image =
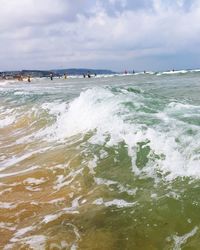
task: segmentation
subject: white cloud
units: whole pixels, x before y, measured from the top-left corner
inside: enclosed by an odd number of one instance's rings
[[[108,1],[112,4],[119,4],[123,7],[125,7],[127,4],[127,0],[110,0]]]
[[[12,60],[12,67],[17,68],[24,67],[43,68],[79,66],[102,66],[107,65],[111,68],[119,69],[122,64],[135,63],[142,58],[190,53],[199,54],[200,50],[198,45],[200,33],[200,4],[197,0],[192,3],[189,9],[185,9],[185,0],[172,0],[152,0],[152,8],[126,9],[120,12],[116,10],[116,14],[112,16],[103,3],[96,1],[86,1],[83,5],[83,1],[78,1],[72,4],[71,1],[57,0],[45,0],[41,1],[37,0],[1,0],[3,8],[1,11],[0,24],[0,52],[2,59],[0,63],[0,68],[5,68],[9,67],[9,61]],[[128,4],[128,0],[125,2],[121,0],[108,0],[107,3],[114,4],[118,1],[122,4]]]
[[[13,29],[16,27],[21,27],[29,25],[40,24],[44,25],[47,23],[55,21],[60,16],[64,15],[64,12],[66,12],[68,8],[68,4],[65,3],[61,0],[51,1],[53,0],[44,0],[40,1],[36,0],[1,0],[1,6],[0,25],[0,29],[2,30],[9,29]]]

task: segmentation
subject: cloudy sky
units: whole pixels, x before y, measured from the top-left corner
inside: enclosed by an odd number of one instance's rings
[[[0,0],[1,11],[0,18],[0,70],[37,69],[49,69],[78,67],[105,68],[119,71],[128,70],[161,70],[189,68],[200,68],[200,0]]]

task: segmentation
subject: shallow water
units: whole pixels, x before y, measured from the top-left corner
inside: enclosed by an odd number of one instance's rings
[[[61,79],[35,79],[30,83],[0,82],[0,248],[5,249],[141,249],[199,249],[200,225],[200,192],[200,72],[172,72],[174,73],[144,74],[100,77],[88,79],[77,78]]]

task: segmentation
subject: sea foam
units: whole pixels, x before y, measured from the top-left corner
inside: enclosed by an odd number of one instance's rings
[[[177,177],[196,177],[200,176],[199,164],[190,153],[195,154],[195,149],[192,153],[189,147],[183,148],[185,140],[187,140],[188,145],[193,145],[194,149],[199,147],[199,143],[192,143],[193,139],[190,135],[182,137],[187,124],[182,121],[180,115],[176,112],[187,113],[194,113],[198,110],[196,106],[185,104],[172,102],[165,105],[163,109],[153,113],[144,113],[143,108],[149,103],[146,103],[151,96],[145,96],[145,93],[131,91],[126,91],[126,89],[117,90],[113,91],[108,88],[95,87],[82,92],[78,97],[68,104],[62,103],[46,104],[41,108],[49,109],[49,113],[56,117],[55,123],[41,131],[36,135],[47,140],[56,140],[61,141],[72,136],[80,134],[85,134],[89,132],[93,132],[93,136],[88,141],[89,143],[103,145],[107,147],[112,147],[124,142],[126,144],[128,153],[132,160],[132,168],[136,175],[144,173],[148,176],[155,177],[158,170],[162,172],[168,181]],[[136,156],[138,145],[142,142],[148,142],[147,144],[150,148],[149,162],[140,170],[136,165]],[[149,126],[141,121],[137,122],[140,115],[145,115],[151,119],[155,118],[160,119],[160,123]],[[179,137],[180,142],[176,141]],[[130,106],[126,105],[127,102]]]

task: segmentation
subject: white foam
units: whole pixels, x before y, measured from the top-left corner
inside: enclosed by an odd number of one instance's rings
[[[82,168],[77,170],[73,170],[66,176],[63,175],[59,175],[58,174],[57,179],[55,183],[54,189],[59,190],[64,187],[67,186],[69,186],[70,183],[72,183],[76,176],[82,173],[83,169],[84,168]]]
[[[34,228],[33,226],[28,226],[30,227],[26,227],[18,230],[14,235],[15,238],[20,238],[20,237],[28,232],[32,231]]]
[[[18,204],[11,203],[5,202],[0,202],[0,209],[12,209],[16,208]]]
[[[20,162],[25,160],[34,155],[36,155],[40,153],[42,153],[48,150],[49,148],[50,150],[50,147],[46,147],[46,148],[36,150],[32,152],[24,153],[23,155],[16,157],[18,156],[12,156],[12,158],[7,159],[1,163],[1,166],[0,171],[2,171],[16,164],[20,163]]]
[[[57,198],[59,199],[55,199],[48,202],[49,204],[60,203],[64,202],[65,200],[65,198]]]
[[[104,198],[100,198],[98,199],[92,202],[94,203],[91,204],[99,205],[103,205],[107,207],[114,206],[118,207],[116,208],[130,207],[134,206],[138,203],[136,202],[128,202],[124,200],[120,199],[116,199],[109,201],[106,202],[102,199]]]
[[[24,173],[34,170],[40,168],[40,166],[34,166],[30,167],[26,169],[22,170],[9,173],[0,174],[0,178],[14,176],[14,175],[18,175]]]
[[[29,245],[31,249],[40,250],[46,249],[45,248],[46,237],[42,235],[35,235],[28,237],[22,237],[27,233],[28,233],[32,231],[37,227],[33,226],[30,226],[28,227],[22,228],[18,230],[10,240],[10,244],[7,244],[4,249],[7,250],[13,249],[15,245],[15,243],[20,242],[24,242],[22,243],[27,244]]]
[[[167,109],[165,110],[175,111],[179,111],[181,110],[185,112],[186,111],[190,111],[188,110],[199,112],[199,106],[197,106],[189,104],[180,103],[174,102],[170,102],[168,105],[169,110]]]
[[[45,223],[46,224],[56,220],[64,214],[79,214],[78,207],[79,209],[79,201],[81,197],[82,196],[75,198],[72,202],[72,206],[70,207],[63,208],[62,210],[55,214],[52,214],[46,215],[42,221],[42,223]]]
[[[37,250],[43,250],[45,249],[46,241],[46,237],[43,235],[35,235],[33,236],[27,237],[23,239],[24,243],[28,244],[30,248],[30,249]]]
[[[25,189],[32,192],[39,192],[43,190],[41,188],[28,186],[28,188],[26,185]]]
[[[104,150],[100,150],[100,159],[104,159],[108,157],[110,155]]]
[[[16,119],[16,114],[14,109],[10,108],[9,108],[2,106],[0,109],[0,128],[3,128],[10,125],[14,123]]]
[[[2,229],[6,229],[11,231],[15,231],[16,230],[16,226],[12,223],[8,223],[0,222],[0,228]]]
[[[22,91],[17,91],[13,94],[16,95],[30,95],[30,92]]]
[[[197,233],[198,229],[197,225],[193,230],[186,234],[182,236],[180,236],[174,235],[173,238],[175,242],[173,250],[180,250],[182,249],[182,245],[184,245],[187,241],[188,239],[192,237]]]
[[[200,69],[193,69],[195,70],[190,70],[190,72],[200,72]]]
[[[46,215],[42,221],[42,222],[47,224],[48,223],[53,221],[59,218],[60,216],[60,214],[49,214],[51,215]]]
[[[8,85],[14,83],[16,83],[16,80],[0,80],[0,86],[3,86]]]
[[[0,192],[0,196],[4,194],[5,193],[7,193],[12,192],[12,188],[7,188],[1,191]]]
[[[95,170],[93,169],[95,169],[97,165],[98,157],[96,156],[94,156],[94,159],[89,161],[88,163],[88,167],[90,171],[91,174],[94,174],[95,172]]]
[[[35,250],[43,250],[45,249],[46,241],[46,237],[42,235],[33,235],[35,236],[26,237],[19,240],[15,240],[15,241],[12,239],[9,241],[13,242],[11,241],[15,242],[19,241],[23,242],[23,245],[29,245],[29,248]],[[7,244],[4,248],[4,250],[11,250],[15,248],[15,244]]]
[[[109,187],[109,186],[114,185],[118,188],[119,193],[125,192],[130,195],[133,196],[131,195],[135,195],[138,189],[138,188],[133,189],[129,189],[126,187],[125,187],[121,184],[115,181],[103,179],[104,178],[97,178],[95,177],[94,179],[96,184],[99,185],[105,185]]]
[[[42,221],[42,223],[43,223],[47,224],[60,218],[62,215],[67,214],[79,214],[79,211],[75,210],[71,207],[67,208],[66,208],[62,210],[62,211],[55,214],[52,214],[46,215]]]
[[[158,77],[160,75],[168,75],[181,74],[185,74],[189,72],[190,71],[184,70],[173,70],[171,71],[166,71],[157,73]]]
[[[99,135],[103,132],[109,132],[113,129],[119,125],[123,125],[123,122],[117,117],[116,113],[120,111],[118,105],[120,104],[118,99],[108,90],[103,89],[99,88],[94,88],[81,93],[80,97],[77,98],[69,104],[69,108],[65,110],[60,110],[60,116],[58,116],[56,124],[51,128],[51,131],[45,131],[48,132],[53,132],[54,136],[58,138],[63,138],[77,134],[82,133],[96,129],[98,129]],[[115,127],[112,126],[116,123]]]
[[[66,109],[68,105],[65,103],[54,102],[52,103],[46,103],[42,104],[41,108],[47,110],[48,110],[49,114],[57,115],[61,114],[66,111]]]
[[[34,185],[38,185],[42,184],[46,182],[46,180],[43,176],[42,178],[28,178],[23,181],[23,182],[26,186],[26,184]]]
[[[0,119],[0,128],[6,127],[7,126],[13,124],[15,120],[15,116],[13,115],[8,116],[4,117],[6,118]]]

